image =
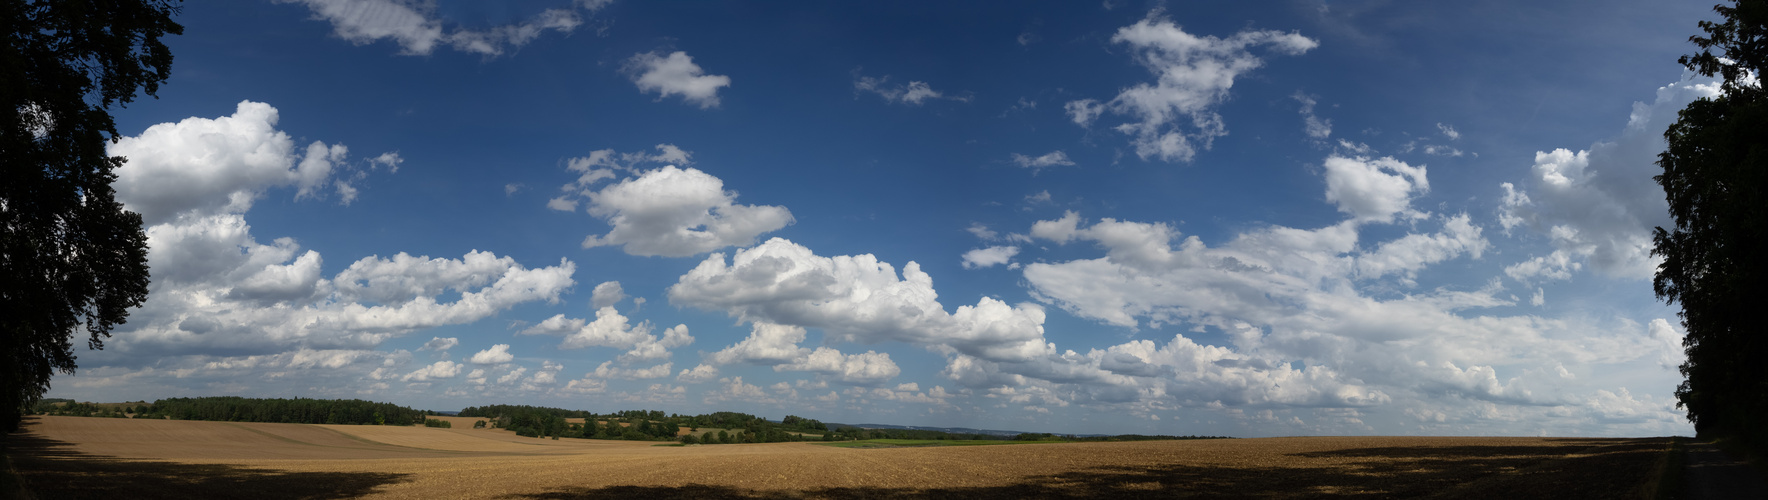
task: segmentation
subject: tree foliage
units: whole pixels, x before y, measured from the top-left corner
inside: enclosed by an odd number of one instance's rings
[[[351,399],[347,400],[220,397],[201,397],[197,398],[169,398],[156,401],[137,418],[167,418],[183,420],[370,425],[413,425],[425,422],[425,412],[392,404]]]
[[[1768,272],[1764,272],[1763,258],[1768,255],[1768,127],[1768,99],[1759,80],[1768,60],[1768,0],[1744,0],[1714,7],[1724,21],[1699,23],[1705,34],[1690,37],[1702,52],[1679,59],[1690,70],[1724,79],[1719,97],[1695,101],[1679,113],[1679,120],[1666,131],[1667,149],[1658,157],[1663,173],[1655,178],[1665,191],[1674,228],[1654,230],[1655,254],[1664,259],[1653,282],[1658,298],[1681,304],[1687,359],[1680,369],[1685,378],[1676,391],[1678,402],[1702,436],[1737,437],[1759,452],[1768,449],[1768,429],[1760,425],[1768,410],[1768,374],[1757,365],[1768,356],[1768,340],[1757,316],[1768,293]]]
[[[48,389],[53,372],[72,373],[76,366],[71,340],[77,328],[86,330],[88,348],[99,349],[114,327],[126,320],[129,308],[139,305],[147,296],[146,240],[139,215],[124,210],[110,187],[124,158],[106,156],[106,141],[119,138],[107,108],[132,102],[138,88],[153,96],[168,76],[173,56],[159,38],[183,31],[170,17],[180,9],[168,0],[14,0],[0,3],[5,48],[0,51],[0,112],[12,115],[0,127],[0,431],[16,431],[21,415]]]

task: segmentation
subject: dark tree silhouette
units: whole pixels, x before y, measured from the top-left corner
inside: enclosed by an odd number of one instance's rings
[[[125,158],[106,156],[106,141],[119,138],[107,108],[132,102],[138,87],[151,96],[168,77],[172,56],[160,37],[183,32],[170,18],[180,7],[168,0],[11,0],[0,3],[5,48],[0,51],[0,113],[11,114],[0,128],[0,432],[16,430],[23,412],[47,391],[53,371],[72,373],[76,365],[70,342],[77,328],[88,332],[88,348],[99,349],[110,334],[147,295],[146,242],[139,215],[124,210],[110,186]]]
[[[1762,261],[1768,257],[1768,96],[1760,82],[1768,50],[1768,0],[1744,0],[1714,7],[1724,20],[1699,23],[1706,36],[1690,37],[1702,52],[1679,59],[1690,70],[1724,79],[1720,96],[1691,102],[1665,134],[1669,146],[1658,158],[1664,174],[1654,177],[1665,190],[1674,229],[1656,228],[1654,255],[1665,258],[1653,282],[1656,295],[1669,303],[1681,303],[1687,359],[1680,369],[1685,378],[1676,391],[1678,401],[1701,436],[1738,438],[1759,453],[1768,450],[1768,428],[1761,425],[1768,414],[1768,373],[1759,366],[1768,356],[1768,339],[1759,316],[1768,302],[1768,276]]]

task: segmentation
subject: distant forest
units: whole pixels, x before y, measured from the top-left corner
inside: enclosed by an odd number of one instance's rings
[[[463,409],[458,416],[486,418],[491,427],[511,430],[522,436],[533,437],[634,440],[679,440],[686,444],[722,444],[837,440],[836,436],[821,421],[788,415],[780,422],[773,422],[754,415],[731,412],[720,412],[689,416],[650,410],[629,410],[602,415],[586,411],[521,405],[490,405]],[[679,435],[684,428],[692,432],[702,428],[721,429],[716,433]],[[567,422],[567,419],[584,419],[582,423]]]
[[[111,417],[160,418],[183,420],[364,425],[392,425],[399,426],[421,424],[430,412],[390,404],[359,400],[347,400],[222,397],[201,397],[197,398],[168,398],[149,403],[80,403],[69,400],[45,399],[34,408],[35,413],[49,415]]]
[[[832,426],[817,420],[790,415],[777,422],[750,414],[731,412],[720,412],[698,415],[666,414],[662,411],[632,410],[600,415],[588,411],[520,405],[490,405],[463,409],[458,416],[486,418],[491,427],[508,429],[527,437],[642,440],[678,440],[684,444],[722,444],[800,441],[843,441],[877,439],[934,440],[1000,440],[1000,435],[909,429],[872,429],[841,425]],[[1128,435],[1082,437],[1044,433],[1023,433],[1011,438],[1022,441],[1052,441],[1075,442],[1204,439],[1220,439],[1215,436]],[[720,430],[715,433],[676,435],[684,428],[694,431],[703,428]],[[573,418],[585,419],[583,424],[567,422]]]
[[[801,441],[841,441],[883,439],[922,440],[1001,440],[1001,435],[913,429],[870,428],[826,424],[818,420],[789,415],[777,422],[754,415],[734,412],[719,412],[697,415],[668,414],[654,410],[629,410],[600,415],[589,411],[522,405],[491,405],[465,408],[457,416],[482,418],[475,426],[505,429],[524,437],[664,441],[678,441],[684,444],[726,444]],[[152,403],[82,403],[66,399],[42,399],[32,410],[43,415],[250,422],[451,427],[446,421],[425,418],[437,412],[362,400],[205,397],[161,399]],[[1069,442],[1218,439],[1214,436],[1128,435],[1082,437],[1045,433],[1023,433],[1010,438],[1021,441],[1058,441]]]

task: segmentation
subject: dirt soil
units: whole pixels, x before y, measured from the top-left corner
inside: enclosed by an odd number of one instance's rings
[[[502,498],[525,499],[728,498],[967,498],[1166,498],[1184,496],[1248,498],[1641,498],[1669,440],[1454,437],[1326,437],[880,449],[848,449],[800,443],[666,447],[640,442],[520,438],[506,431],[434,428],[128,420],[73,417],[32,417],[23,432],[5,436],[5,449],[28,488],[42,498]]]

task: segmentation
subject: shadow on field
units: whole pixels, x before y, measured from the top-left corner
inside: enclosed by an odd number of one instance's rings
[[[1366,448],[1290,455],[1295,458],[1289,465],[1276,467],[1179,466],[1097,468],[1028,478],[1023,483],[991,487],[913,488],[914,478],[904,478],[904,488],[834,488],[807,490],[753,490],[707,485],[672,487],[619,486],[602,488],[574,488],[505,498],[550,500],[585,499],[916,499],[959,498],[967,500],[1035,498],[1169,498],[1182,495],[1218,498],[1505,498],[1613,499],[1639,497],[1668,443],[1662,439],[1595,439],[1567,442],[1562,446],[1482,446]]]
[[[214,499],[237,498],[268,499],[324,499],[356,497],[371,493],[375,487],[402,481],[404,474],[370,473],[323,473],[291,472],[212,464],[190,464],[126,459],[81,453],[74,450],[71,444],[30,433],[28,419],[24,431],[0,436],[4,451],[28,490],[40,499]]]

